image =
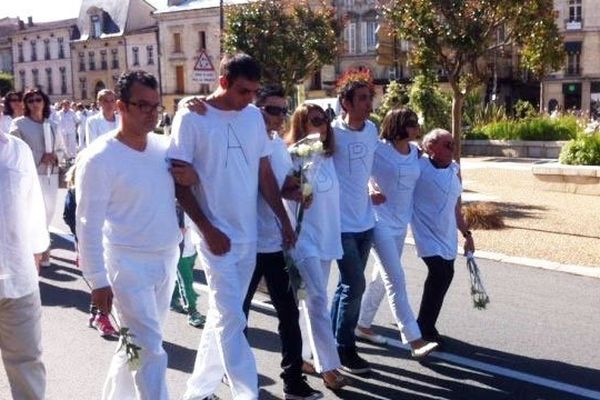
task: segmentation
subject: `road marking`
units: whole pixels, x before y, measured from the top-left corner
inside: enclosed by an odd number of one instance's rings
[[[434,358],[458,365],[496,375],[534,384],[540,386],[596,400],[600,400],[600,392],[577,386],[517,371],[453,354],[440,351],[433,351],[428,357]],[[403,350],[410,351],[409,346],[396,339],[386,337],[387,341],[389,345]],[[274,311],[274,307],[269,303],[259,300],[252,299],[252,305],[257,307]],[[208,292],[208,286],[194,282],[194,288],[203,292]]]
[[[438,351],[434,351],[428,356],[455,364],[464,366],[496,375],[504,376],[509,378],[526,382],[592,399],[600,400],[600,392],[533,375],[490,364],[449,353]],[[51,232],[70,242],[74,242],[73,236],[54,227],[50,227]],[[386,338],[389,345],[398,348],[409,351],[409,347],[396,339],[390,338]],[[273,311],[276,309],[270,304],[263,301],[253,299],[252,304],[260,308],[267,309]],[[208,292],[208,286],[194,282],[194,288],[203,292]]]

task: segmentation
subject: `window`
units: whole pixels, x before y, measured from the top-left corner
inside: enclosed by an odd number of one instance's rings
[[[119,49],[111,49],[112,61],[112,69],[119,69],[118,50]]]
[[[87,94],[86,79],[85,77],[81,77],[80,79],[79,77],[80,84],[81,98],[83,99],[87,99],[88,95]]]
[[[102,26],[100,16],[96,15],[92,15],[90,18],[91,23],[90,36],[93,38],[99,38],[102,33]]]
[[[35,69],[32,69],[33,86],[34,88],[38,88],[40,87],[39,82],[39,72],[37,68],[33,68]]]
[[[66,68],[64,67],[60,67],[59,70],[60,70],[61,80],[61,94],[63,94],[63,95],[67,93],[67,85]]]
[[[199,50],[205,50],[206,48],[206,32],[204,31],[199,31]]]
[[[376,49],[377,42],[377,38],[376,31],[377,33],[378,23],[375,21],[369,21],[367,22],[366,31],[366,40],[367,48],[370,52],[371,51]]]
[[[139,66],[139,49],[138,47],[134,47],[132,48],[133,56],[133,66]]]
[[[176,66],[176,93],[181,94],[185,93],[184,72],[183,66]]]
[[[85,65],[85,54],[84,52],[80,52],[78,53],[79,61],[79,71],[82,72],[86,70]]]
[[[44,39],[44,58],[45,60],[49,60],[51,58],[50,53],[49,39]]]
[[[582,20],[582,4],[581,0],[569,0],[569,21],[578,22]]]
[[[18,43],[17,48],[18,54],[17,59],[18,57],[18,62],[22,63],[23,62],[24,62],[23,48],[23,44],[22,43]]]
[[[100,51],[101,59],[101,69],[103,70],[107,70],[108,68],[107,56],[107,52],[106,50],[102,50]]]
[[[20,70],[19,73],[21,84],[21,92],[25,92],[26,86],[26,77],[25,72],[24,70]]]
[[[351,22],[346,26],[344,36],[345,36],[345,40],[347,47],[347,53],[350,54],[356,54],[357,50],[356,41],[356,22]]]
[[[64,49],[64,38],[61,37],[57,39],[58,43],[58,57],[59,59],[63,59],[65,58]]]
[[[95,53],[92,51],[91,50],[88,54],[89,58],[89,70],[95,70]]]
[[[31,61],[37,61],[37,48],[35,39],[30,41],[31,49]]]
[[[181,34],[179,33],[173,33],[173,51],[174,53],[178,53],[182,52],[181,41]]]
[[[567,67],[566,74],[569,75],[579,75],[580,73],[580,53],[567,53]]]
[[[154,65],[154,50],[152,45],[148,45],[146,46],[147,56],[147,65]]]
[[[52,95],[53,93],[52,71],[52,69],[48,67],[49,68],[45,68],[46,75],[47,81],[47,94]]]

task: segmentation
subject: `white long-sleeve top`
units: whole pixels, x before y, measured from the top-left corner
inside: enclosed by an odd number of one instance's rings
[[[79,163],[76,179],[77,210],[76,215],[80,257],[80,266],[84,275],[94,289],[109,286],[105,266],[104,253],[114,249],[147,253],[158,252],[177,248],[183,237],[177,223],[174,183],[165,160],[169,142],[159,135],[149,134],[146,149],[140,152],[125,145],[115,137],[116,132],[111,132],[98,139],[88,147]]]
[[[32,153],[28,145],[19,138],[0,132],[0,299],[9,298],[19,298],[34,292],[38,287],[38,277],[33,255],[45,251],[49,244],[49,238],[46,226],[45,207]]]

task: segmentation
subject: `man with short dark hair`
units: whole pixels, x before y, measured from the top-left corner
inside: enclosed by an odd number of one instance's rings
[[[141,399],[168,400],[166,381],[167,355],[162,346],[162,329],[174,287],[181,235],[177,222],[174,183],[165,159],[169,143],[166,138],[152,133],[161,108],[157,82],[153,75],[141,71],[123,72],[116,85],[118,97],[116,105],[122,117],[119,128],[94,141],[85,151],[76,173],[77,221],[81,269],[92,288],[92,302],[102,313],[109,314],[114,300],[119,326],[129,328],[135,344],[141,348],[141,365],[137,371],[131,371],[126,352],[121,348],[113,357],[101,399]]]
[[[284,247],[295,244],[295,234],[282,203],[279,189],[269,162],[270,149],[264,121],[259,109],[250,104],[260,88],[260,67],[256,60],[244,53],[223,58],[220,68],[219,88],[206,99],[206,114],[200,115],[186,108],[179,110],[174,119],[170,158],[193,165],[199,177],[200,184],[193,191],[189,188],[177,185],[177,200],[199,229],[201,237],[199,252],[209,287],[209,308],[192,375],[188,381],[185,399],[201,399],[213,395],[225,373],[228,378],[233,399],[258,399],[258,385],[256,365],[249,343],[243,333],[247,324],[242,305],[254,269],[257,244],[257,204],[259,192],[279,220]]]

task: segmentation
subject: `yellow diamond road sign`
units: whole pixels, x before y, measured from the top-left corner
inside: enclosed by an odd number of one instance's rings
[[[200,53],[195,64],[193,72],[192,80],[199,83],[206,84],[212,84],[216,79],[216,72],[214,67],[210,59],[204,50],[200,52]]]

